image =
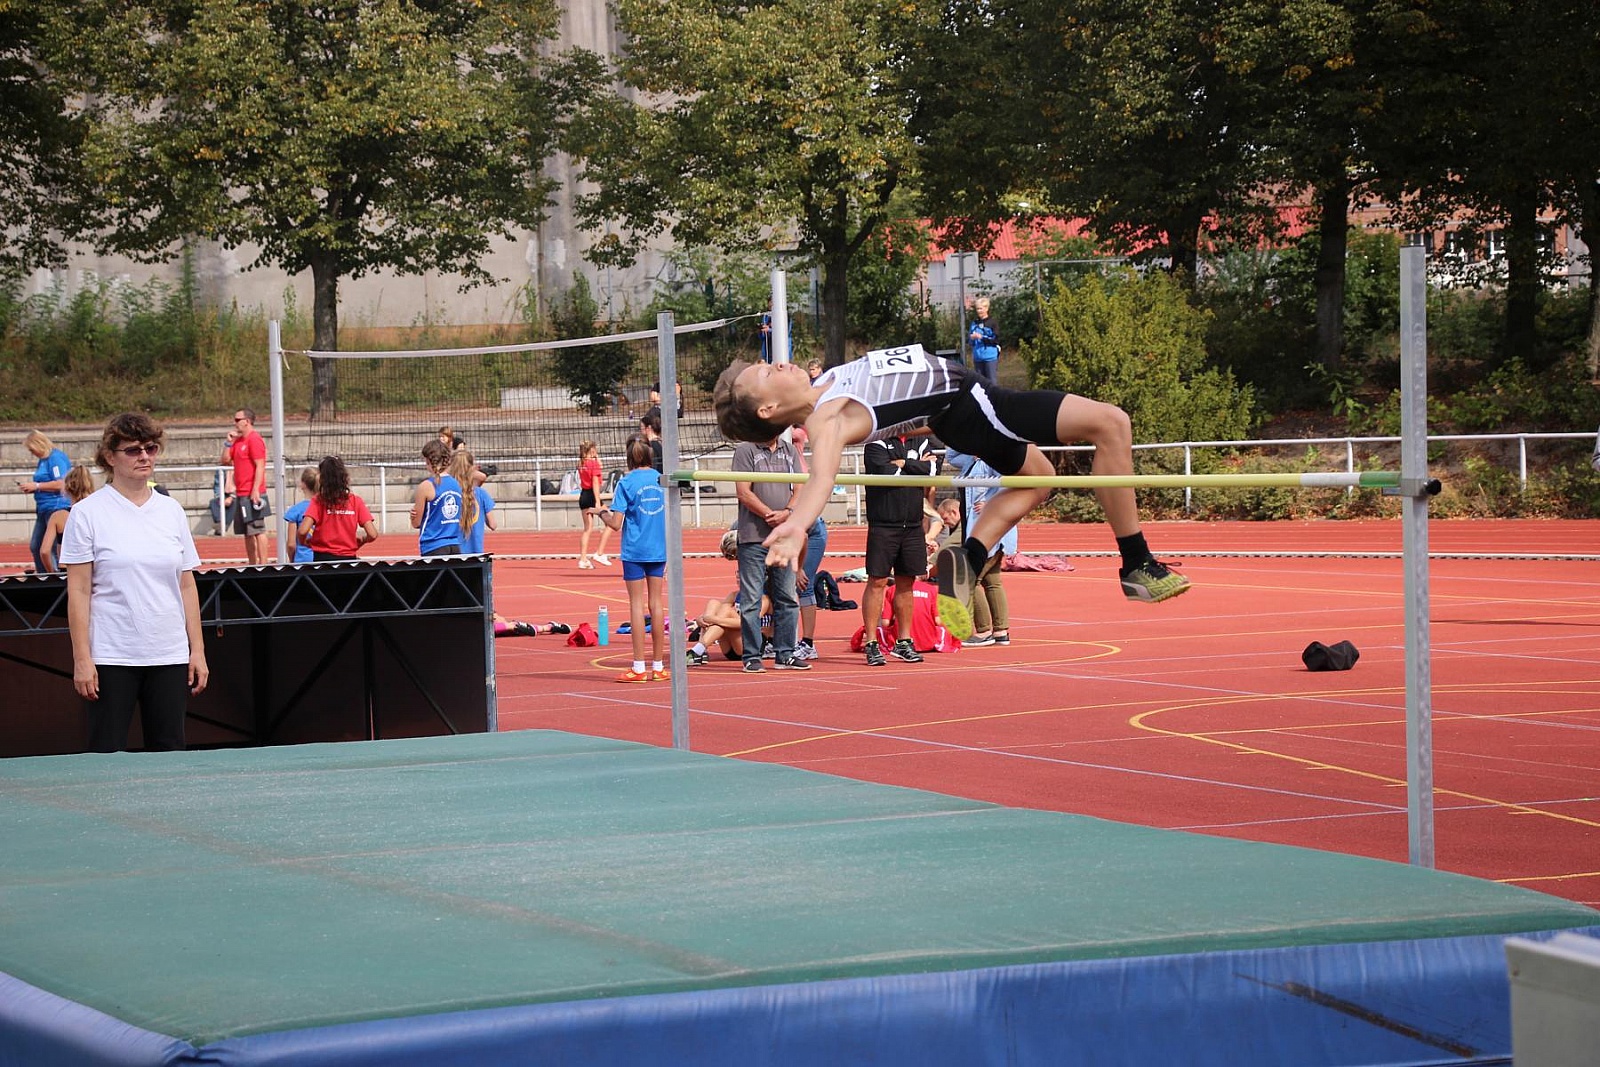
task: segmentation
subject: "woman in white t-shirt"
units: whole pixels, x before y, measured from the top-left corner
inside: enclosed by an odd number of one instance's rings
[[[62,538],[60,560],[68,575],[68,611],[76,691],[89,703],[89,751],[114,752],[125,748],[135,705],[140,709],[145,747],[150,750],[182,750],[188,696],[203,691],[209,679],[194,572],[200,563],[184,511],[176,501],[153,490],[152,478],[164,431],[144,414],[126,413],[112,418],[102,437],[95,460],[108,477],[107,484],[72,507]]]

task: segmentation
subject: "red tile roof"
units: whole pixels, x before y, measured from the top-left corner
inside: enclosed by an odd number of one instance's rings
[[[983,257],[985,261],[1019,261],[1036,252],[1046,240],[1093,235],[1088,219],[1081,218],[1034,217],[1026,220],[1008,220],[999,224],[991,250]],[[1277,208],[1282,228],[1281,239],[1287,241],[1300,237],[1312,227],[1315,214],[1314,206],[1300,204],[1282,204]],[[934,230],[931,221],[922,219],[922,224],[931,234],[927,262],[942,261],[946,256],[962,250],[942,244],[940,232]],[[1209,217],[1204,221],[1208,229],[1214,227],[1216,221]],[[1152,242],[1144,242],[1140,248],[1148,248]]]

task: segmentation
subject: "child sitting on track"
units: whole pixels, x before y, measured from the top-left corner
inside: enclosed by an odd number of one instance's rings
[[[721,599],[708,601],[699,621],[697,642],[686,650],[686,664],[691,667],[707,665],[710,658],[709,647],[718,646],[727,660],[738,662],[743,660],[742,624],[738,601],[738,590],[734,590]],[[770,598],[763,594],[761,603],[760,620],[764,652],[771,649],[772,620]]]
[[[919,344],[870,352],[863,358],[830,369],[812,382],[802,368],[791,363],[734,363],[719,377],[713,397],[721,433],[736,441],[767,441],[797,421],[804,421],[812,452],[810,477],[795,498],[791,515],[767,536],[768,566],[791,565],[804,553],[806,532],[829,500],[845,446],[902,434],[934,433],[951,448],[982,458],[1003,475],[1051,476],[1055,469],[1037,446],[1085,441],[1095,446],[1092,473],[1108,477],[1133,474],[1131,425],[1126,414],[1115,406],[1052,390],[1015,391],[990,384],[960,364],[927,355]],[[968,637],[973,628],[967,605],[975,578],[1003,534],[1049,496],[1049,488],[1007,489],[994,495],[960,548],[945,548],[938,555],[940,614],[952,634]],[[1094,490],[1122,555],[1121,585],[1128,598],[1158,603],[1187,591],[1188,580],[1156,560],[1144,540],[1132,487],[1108,487]]]

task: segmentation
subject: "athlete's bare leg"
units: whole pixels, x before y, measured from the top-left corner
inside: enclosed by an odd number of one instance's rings
[[[1095,475],[1131,475],[1133,471],[1131,425],[1126,413],[1116,406],[1069,394],[1063,398],[1057,417],[1057,435],[1060,443],[1086,442],[1096,447],[1091,469]],[[1050,488],[1004,490],[989,499],[970,534],[992,550],[1006,531],[1019,522],[1050,495]],[[1141,530],[1133,488],[1107,488],[1094,491],[1115,537],[1127,537]],[[1037,447],[1030,447],[1020,475],[1049,476],[1055,473],[1054,465]]]

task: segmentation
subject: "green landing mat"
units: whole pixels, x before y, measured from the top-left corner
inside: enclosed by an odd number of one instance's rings
[[[237,1035],[421,1013],[646,993],[1093,958],[1562,929],[1596,924],[1597,912],[1532,891],[1380,861],[1016,809],[787,768],[554,732],[518,733],[189,753],[61,756],[0,761],[0,971],[139,1026],[201,1044]]]

